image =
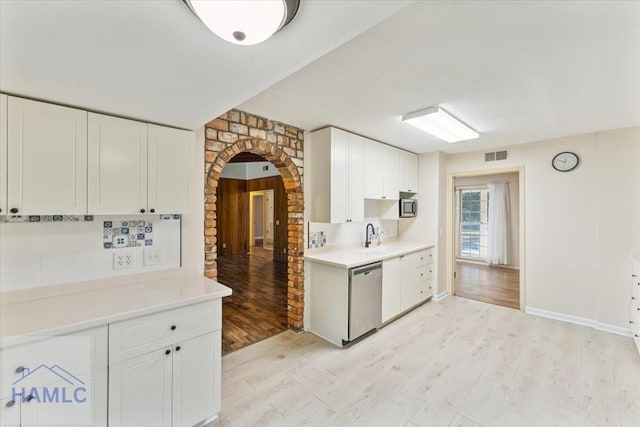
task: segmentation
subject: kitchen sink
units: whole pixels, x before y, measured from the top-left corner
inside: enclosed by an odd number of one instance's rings
[[[369,254],[380,254],[384,255],[387,254],[401,250],[401,248],[396,246],[391,246],[384,245],[380,246],[374,246],[367,248],[362,248],[358,250],[359,252]]]

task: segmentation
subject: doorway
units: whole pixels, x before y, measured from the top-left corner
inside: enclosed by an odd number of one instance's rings
[[[250,221],[249,253],[254,254],[262,253],[271,257],[274,246],[274,189],[269,190],[251,191],[249,195],[250,199],[250,206],[249,213]]]
[[[451,260],[452,272],[451,289],[453,295],[517,309],[524,308],[523,281],[523,252],[522,235],[524,216],[520,208],[523,197],[522,175],[520,169],[472,174],[458,174],[450,176],[452,223],[451,232]]]
[[[229,160],[218,181],[218,198],[217,281],[233,289],[233,295],[223,299],[222,316],[222,351],[223,355],[270,337],[286,330],[288,323],[287,274],[286,241],[287,196],[282,179],[277,169],[262,156],[245,154]]]

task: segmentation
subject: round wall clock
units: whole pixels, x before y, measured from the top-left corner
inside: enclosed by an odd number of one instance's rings
[[[555,155],[552,161],[552,165],[555,170],[562,172],[567,172],[572,170],[576,168],[579,163],[579,159],[578,155],[572,152],[562,152]]]

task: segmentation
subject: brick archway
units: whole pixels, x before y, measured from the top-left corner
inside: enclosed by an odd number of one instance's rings
[[[205,192],[205,223],[204,227],[205,241],[205,275],[210,278],[217,279],[217,218],[216,214],[218,181],[224,168],[232,157],[241,152],[248,152],[262,156],[277,168],[282,178],[287,198],[287,236],[288,288],[288,325],[290,329],[300,332],[303,328],[304,294],[304,221],[303,216],[304,204],[302,179],[297,166],[286,152],[275,143],[268,142],[260,138],[251,138],[232,143],[217,153],[210,152],[206,154],[212,154],[206,161],[211,164],[206,177]]]

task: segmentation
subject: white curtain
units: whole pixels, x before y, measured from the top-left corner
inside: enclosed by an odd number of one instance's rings
[[[509,265],[510,229],[510,215],[509,192],[507,182],[494,182],[488,184],[489,191],[488,220],[487,254],[486,261],[492,265]]]

